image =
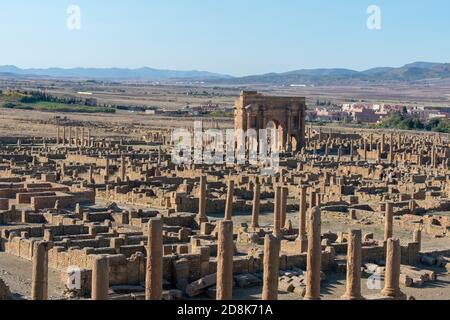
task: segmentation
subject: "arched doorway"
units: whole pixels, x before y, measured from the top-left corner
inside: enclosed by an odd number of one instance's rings
[[[298,143],[298,139],[296,135],[291,135],[290,140],[291,138],[291,147],[293,151],[297,151],[298,149],[299,144]]]
[[[275,146],[277,151],[281,151],[283,149],[284,141],[284,129],[277,120],[270,120],[267,124],[266,126],[268,138],[270,141],[269,145],[271,151]],[[272,141],[275,137],[276,141]]]

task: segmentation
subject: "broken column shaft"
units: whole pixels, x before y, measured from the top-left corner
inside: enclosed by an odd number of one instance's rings
[[[221,221],[218,225],[218,234],[217,257],[217,289],[216,296],[217,300],[232,300],[233,275],[233,260],[234,252],[233,229],[233,221]]]
[[[145,296],[146,300],[162,300],[163,278],[163,223],[161,219],[153,218],[155,219],[150,219],[148,226],[147,253],[146,277],[145,288]]]
[[[256,181],[254,188],[253,204],[252,211],[252,223],[251,227],[253,228],[257,228],[259,227],[259,223],[260,203],[260,192],[261,188],[259,183],[257,182]]]
[[[321,258],[322,254],[321,239],[321,212],[319,208],[315,207],[310,210],[308,228],[308,241],[307,262],[306,285],[306,291],[305,300],[320,300],[320,286]]]
[[[100,256],[93,259],[92,282],[92,300],[108,300],[109,295],[108,290],[109,292],[109,261],[107,256]]]
[[[47,248],[48,244],[45,242],[38,242],[34,244],[33,248],[32,269],[32,281],[31,300],[48,300],[48,255]]]
[[[228,188],[226,200],[225,215],[225,220],[230,221],[232,218],[233,203],[234,191],[234,180],[230,179],[228,183]]]
[[[342,298],[345,300],[362,300],[361,289],[361,277],[362,255],[362,235],[361,230],[351,230],[349,234],[350,238],[348,242],[347,263],[346,292]]]
[[[263,285],[262,300],[277,300],[278,298],[279,269],[280,257],[280,239],[273,236],[273,235],[268,234],[265,236],[264,249],[264,258]]]

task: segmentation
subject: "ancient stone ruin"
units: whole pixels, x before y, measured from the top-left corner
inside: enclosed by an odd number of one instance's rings
[[[49,299],[49,269],[60,273],[66,299],[145,299],[149,300],[188,299],[199,296],[229,301],[237,291],[252,287],[261,287],[261,300],[276,300],[283,292],[297,299],[314,300],[322,299],[329,274],[343,276],[346,284],[338,298],[350,300],[369,299],[406,299],[405,289],[435,281],[439,272],[445,273],[448,267],[450,215],[441,213],[450,212],[450,140],[448,136],[411,134],[400,132],[359,131],[352,134],[305,125],[305,98],[266,97],[255,92],[243,92],[236,105],[236,129],[264,129],[272,122],[281,133],[283,144],[277,173],[272,176],[263,176],[258,165],[197,164],[177,165],[171,161],[172,142],[170,132],[143,132],[141,141],[118,137],[95,137],[88,128],[56,127],[54,138],[30,137],[0,140],[0,253],[30,264],[32,283],[30,299]],[[369,294],[364,294],[366,281],[377,273],[384,285]],[[0,279],[0,299],[10,295],[4,283]]]

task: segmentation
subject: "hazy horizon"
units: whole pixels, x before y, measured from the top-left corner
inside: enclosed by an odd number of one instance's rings
[[[76,67],[60,67],[56,66],[44,67],[34,67],[28,68],[16,65],[1,65],[0,63],[0,67],[10,66],[18,68],[22,70],[37,69],[60,69],[64,70],[77,69],[114,69],[133,70],[137,70],[147,68],[151,69],[172,71],[189,72],[207,72],[220,74],[235,77],[243,77],[255,75],[261,75],[265,73],[257,74],[252,74],[236,75],[228,73],[226,74],[209,70],[189,69],[185,69],[181,70],[172,68],[157,68],[150,66],[145,66],[133,68],[123,67],[118,66],[112,67],[95,67],[97,66],[89,67],[80,66]],[[327,68],[304,68],[304,70],[329,69],[346,69],[361,72],[367,71],[371,69],[380,68],[399,68],[409,64],[418,63],[433,63],[446,64],[450,62],[424,61],[414,61],[412,62],[408,62],[400,65],[390,66],[382,65],[384,66],[374,66],[367,69],[360,70],[349,68],[341,67],[339,66]],[[293,71],[302,70],[302,68],[296,68],[298,69],[287,70],[276,72],[277,73],[285,73]]]
[[[145,67],[169,70],[197,70],[237,76],[285,72],[302,69],[341,68],[362,71],[377,67],[397,67],[419,61],[448,63],[450,19],[446,16],[450,9],[450,1],[437,0],[431,5],[403,0],[393,1],[383,0],[371,1],[351,0],[341,3],[325,1],[284,0],[282,4],[273,0],[262,1],[252,0],[245,1],[171,0],[136,1],[131,4],[110,0],[106,5],[99,1],[76,0],[72,2],[65,1],[45,0],[35,3],[23,0],[0,2],[0,27],[4,44],[0,54],[0,65],[14,65],[21,68],[120,68],[135,69]],[[366,22],[373,15],[366,11],[372,4],[380,8],[380,29],[369,30]],[[69,29],[66,22],[74,13],[69,11],[70,5],[76,5],[80,10],[80,29]]]

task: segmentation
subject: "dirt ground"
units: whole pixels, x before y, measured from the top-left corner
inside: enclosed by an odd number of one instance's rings
[[[7,254],[3,252],[0,252],[0,276],[10,288],[11,293],[13,293],[14,299],[22,300],[23,299],[29,299],[31,294],[31,283],[32,265],[30,261]],[[54,300],[60,299],[63,295],[64,288],[61,284],[61,273],[52,269],[49,269],[49,299]]]
[[[14,299],[29,299],[31,288],[31,262],[5,253],[0,253],[0,276],[6,283],[14,294]],[[450,300],[450,275],[441,269],[434,269],[427,266],[420,266],[420,268],[434,270],[437,274],[439,280],[427,284],[420,288],[402,288],[405,294],[415,297],[418,300]],[[325,300],[335,300],[340,298],[343,294],[345,290],[345,274],[327,273],[327,278],[322,285],[322,298]],[[373,225],[369,226],[360,225],[356,223],[347,225],[328,219],[324,214],[323,221],[323,227],[322,231],[346,231],[350,228],[359,228],[363,230],[363,233],[371,232],[375,232],[375,238],[382,238],[383,232],[382,227]],[[61,272],[51,269],[49,271],[49,299],[64,299],[64,288],[60,280],[61,276]],[[430,250],[450,248],[450,238],[437,239],[427,235],[423,235],[423,250]],[[261,298],[261,287],[253,287],[255,288],[244,289],[234,288],[234,299],[238,300],[257,299]],[[375,295],[382,289],[370,290],[367,284],[367,279],[362,279],[362,291],[365,296]],[[412,237],[411,232],[395,229],[394,234],[403,241],[410,241]],[[269,213],[260,215],[260,220],[261,226],[270,225],[272,222],[273,215]],[[250,216],[246,215],[240,215],[233,218],[235,225],[250,222]],[[299,296],[282,292],[280,292],[280,300],[300,300]],[[297,213],[291,212],[286,216],[293,222],[294,228],[296,225]],[[219,218],[221,216],[211,216],[210,219]],[[380,283],[381,289],[383,285],[382,279]]]

